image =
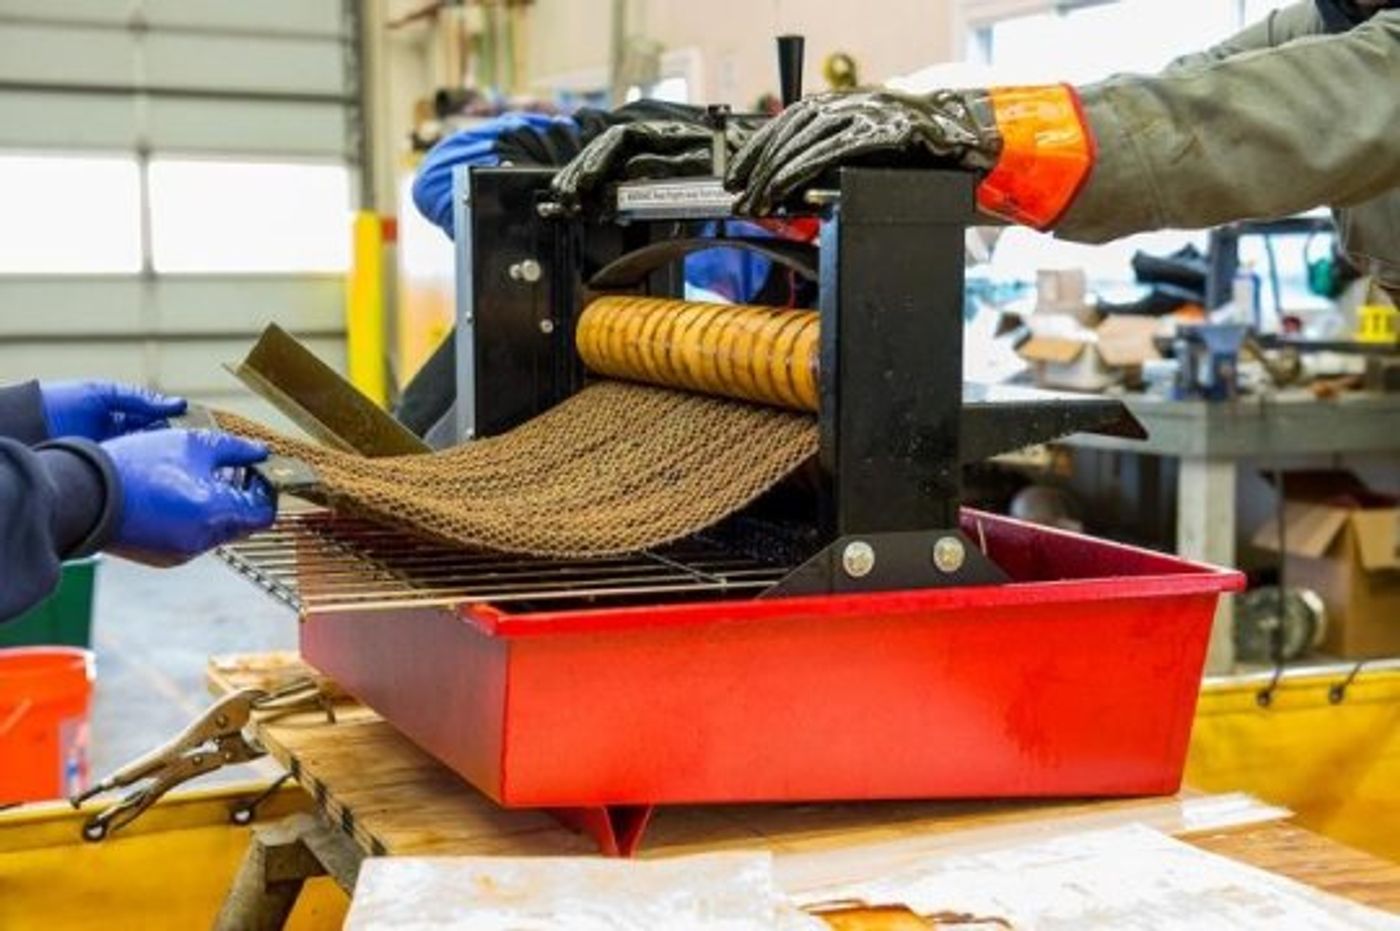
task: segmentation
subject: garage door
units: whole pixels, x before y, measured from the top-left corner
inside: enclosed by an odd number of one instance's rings
[[[351,214],[359,187],[358,3],[343,0],[0,0],[0,380],[98,375],[147,384],[215,403],[250,406],[221,363],[240,357],[262,326],[275,319],[339,367],[344,359],[343,306]]]

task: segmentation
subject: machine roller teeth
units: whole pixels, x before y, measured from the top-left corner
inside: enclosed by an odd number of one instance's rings
[[[576,337],[578,351],[585,364],[597,374],[816,413],[818,409],[819,316],[816,312],[771,307],[701,303],[659,298],[609,295],[593,301],[580,317]]]

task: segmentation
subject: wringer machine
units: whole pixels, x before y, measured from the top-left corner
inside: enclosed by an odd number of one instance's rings
[[[300,609],[303,656],[501,806],[548,808],[616,854],[634,850],[655,805],[712,802],[1153,794],[1177,789],[1217,595],[1240,584],[1239,574],[959,508],[961,465],[1080,430],[1143,435],[1120,401],[962,384],[964,229],[977,221],[970,174],[848,168],[789,212],[819,221],[817,244],[698,235],[729,215],[731,198],[715,178],[623,183],[601,211],[570,216],[550,201],[550,170],[475,167],[458,175],[458,429],[465,441],[506,431],[577,392],[596,372],[812,409],[820,423],[820,451],[809,471],[693,539],[625,558],[559,561],[464,552],[330,513],[286,517],[273,534],[294,544],[271,549],[254,540],[225,552],[236,566]],[[816,289],[817,317],[772,310],[772,326],[723,327],[725,308],[681,301],[683,257],[719,246],[759,253]]]

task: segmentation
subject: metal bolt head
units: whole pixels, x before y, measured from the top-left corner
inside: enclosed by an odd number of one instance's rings
[[[538,261],[531,259],[524,259],[509,266],[507,270],[509,276],[512,280],[521,281],[532,284],[538,282],[542,276],[542,268]]]
[[[860,578],[866,576],[873,570],[875,562],[875,553],[872,547],[866,542],[857,540],[847,544],[842,553],[842,566],[847,575],[853,578]]]
[[[546,335],[552,334],[555,328],[554,320],[546,318],[539,321],[539,328],[542,333]]]
[[[966,556],[966,550],[961,540],[953,536],[946,536],[938,539],[934,545],[932,553],[933,562],[940,571],[949,574],[956,572],[963,566]]]

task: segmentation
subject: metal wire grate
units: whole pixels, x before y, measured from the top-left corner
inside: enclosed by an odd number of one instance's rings
[[[388,609],[407,606],[451,606],[467,602],[485,602],[514,611],[623,604],[642,600],[672,601],[693,598],[753,597],[783,578],[788,567],[760,562],[705,539],[692,538],[652,551],[600,559],[550,560],[465,550],[428,540],[373,522],[310,509],[284,515],[267,531],[219,550],[220,556],[236,570],[285,603],[302,612]]]

